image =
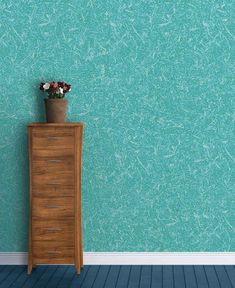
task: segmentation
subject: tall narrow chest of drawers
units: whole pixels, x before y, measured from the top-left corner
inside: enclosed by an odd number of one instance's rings
[[[75,264],[77,273],[80,273],[80,269],[83,265],[82,240],[81,217],[81,161],[83,125],[80,123],[47,124],[33,123],[28,126],[29,152],[30,182],[30,212],[29,235],[29,248],[28,273],[31,273],[32,267],[38,264]]]

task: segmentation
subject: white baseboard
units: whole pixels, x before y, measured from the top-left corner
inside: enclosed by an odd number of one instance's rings
[[[235,265],[235,252],[84,252],[84,264],[87,265],[217,265]],[[27,252],[0,252],[0,265],[27,265]]]

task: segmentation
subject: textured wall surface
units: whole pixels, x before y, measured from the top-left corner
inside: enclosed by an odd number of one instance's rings
[[[0,35],[1,75],[0,136],[0,251],[27,251],[28,191],[27,137],[26,126],[28,122],[44,121],[43,96],[37,88],[40,81],[64,80],[72,84],[72,90],[69,94],[69,121],[81,121],[85,123],[83,163],[83,215],[84,247],[86,251],[235,251],[235,195],[235,139],[234,135],[235,87],[235,31],[234,26],[235,6],[233,1],[201,0],[194,1],[118,0],[85,0],[63,1],[3,0],[1,4]]]

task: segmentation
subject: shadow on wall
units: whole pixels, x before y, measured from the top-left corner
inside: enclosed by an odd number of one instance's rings
[[[46,93],[44,93],[41,91],[39,89],[40,82],[38,81],[34,83],[34,94],[36,98],[35,105],[36,105],[35,110],[35,117],[33,122],[45,122],[46,120],[45,113],[44,102],[44,98],[46,98]]]
[[[16,232],[20,229],[21,233],[17,232],[19,234],[15,236],[16,238],[20,236],[18,243],[21,243],[19,248],[17,247],[19,251],[27,251],[27,244],[25,240],[27,241],[28,237],[28,224],[25,223],[26,218],[28,222],[29,208],[29,170],[28,147],[28,132],[27,127],[29,123],[34,122],[45,122],[44,99],[46,95],[45,95],[38,89],[39,85],[39,80],[33,84],[32,95],[32,101],[33,105],[32,108],[31,113],[28,113],[27,120],[20,123],[16,129],[17,133],[17,137],[15,145],[16,149],[16,153],[20,159],[18,157],[18,163],[16,163],[17,173],[20,177],[18,179],[18,191],[22,191],[22,193],[19,193],[17,197],[17,207],[20,207],[20,211],[18,211],[18,219],[16,225]],[[24,169],[21,168],[24,167]]]

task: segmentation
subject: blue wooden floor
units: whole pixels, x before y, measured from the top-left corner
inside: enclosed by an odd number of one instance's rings
[[[38,266],[29,277],[26,272],[26,266],[0,266],[0,287],[5,288],[9,287],[13,288],[27,288],[31,287],[38,288],[54,287],[61,288],[73,287],[90,288],[126,288],[124,287],[132,288],[136,287],[141,288],[235,288],[235,270],[234,266],[137,266],[85,266],[79,276],[75,275],[75,270],[73,266],[52,265],[54,266]]]

